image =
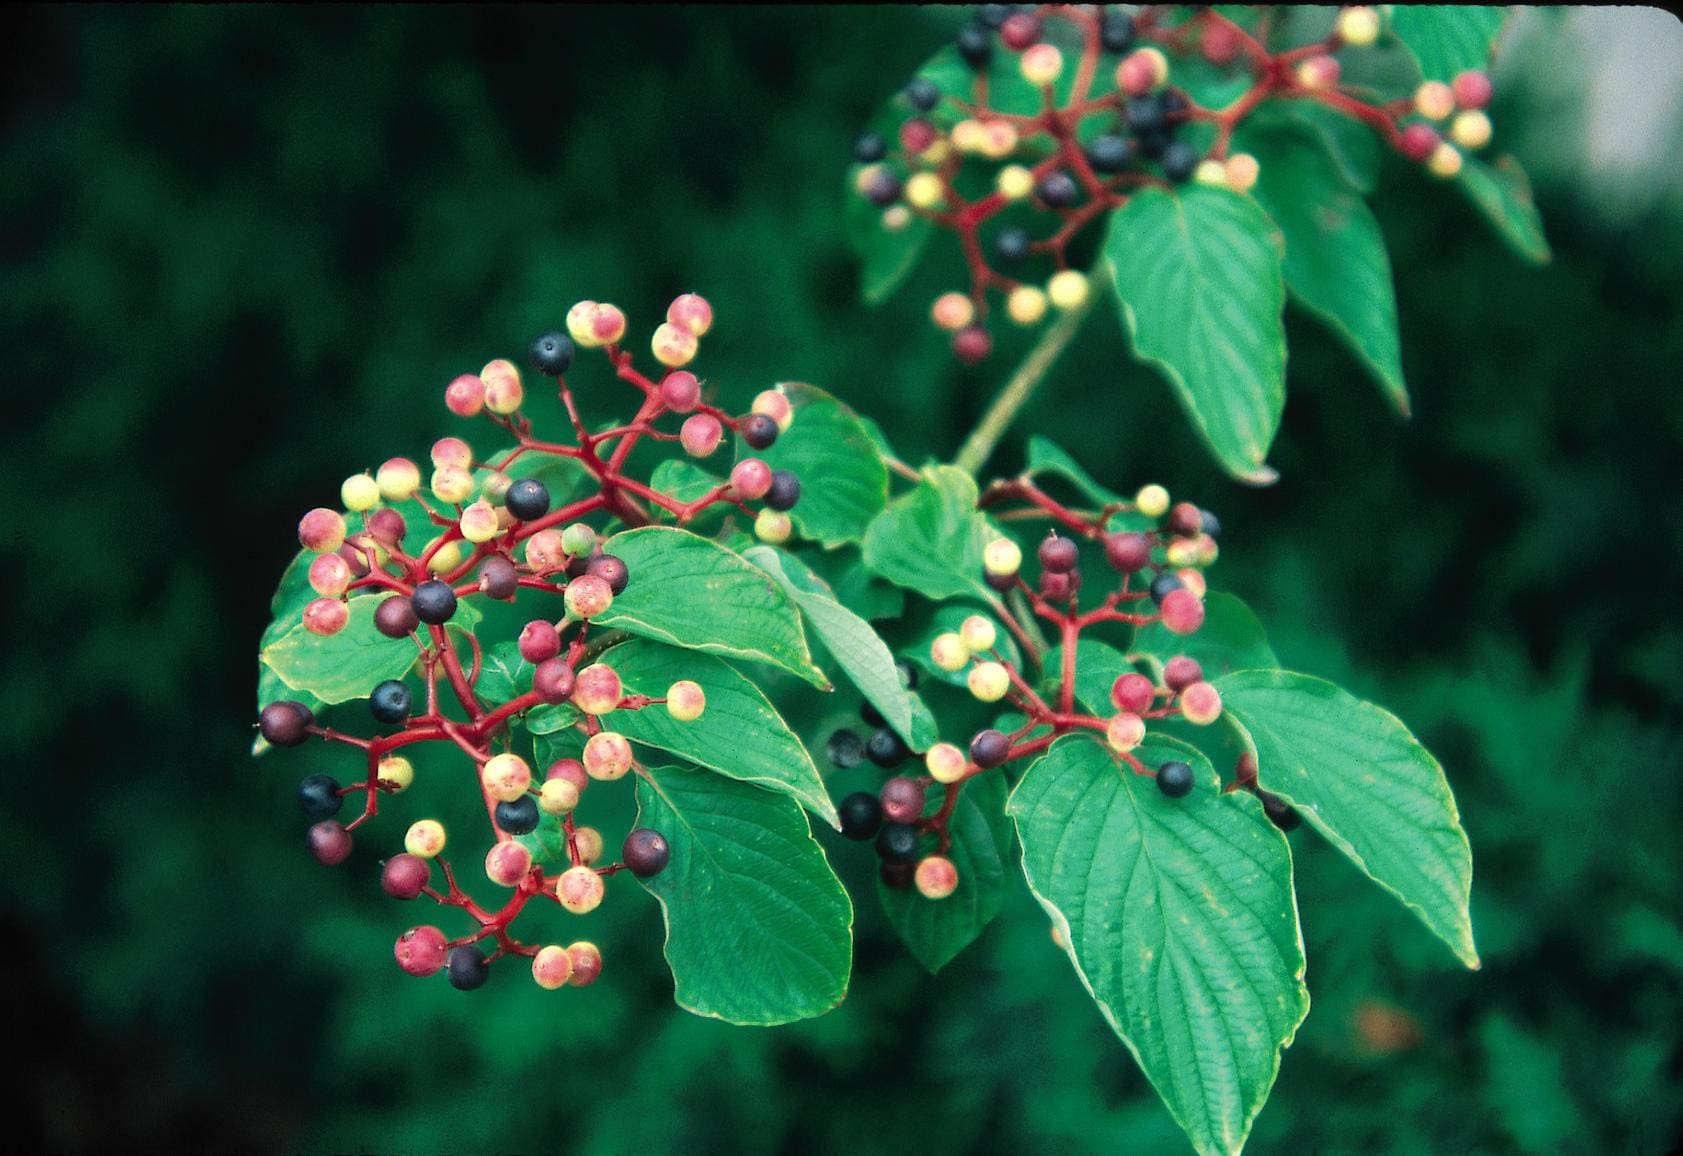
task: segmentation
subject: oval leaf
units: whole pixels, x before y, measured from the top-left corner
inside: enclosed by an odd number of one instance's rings
[[[828,689],[827,679],[813,666],[796,607],[774,580],[735,553],[703,537],[674,527],[643,527],[616,534],[604,547],[627,563],[631,580],[606,613],[592,620],[593,625],[615,628],[707,653],[755,660],[786,669],[822,689]]]
[[[700,684],[706,694],[706,707],[700,719],[686,723],[674,720],[663,706],[612,712],[604,724],[635,741],[667,751],[729,777],[791,797],[835,828],[840,824],[821,777],[808,752],[757,686],[720,659],[643,640],[630,640],[606,651],[602,659],[618,673],[627,693],[663,697],[672,683],[685,678]]]
[[[1223,468],[1242,481],[1267,485],[1278,476],[1265,462],[1284,404],[1285,343],[1282,318],[1284,298],[1281,240],[1272,222],[1254,200],[1214,188],[1192,186],[1174,194],[1151,188],[1135,194],[1113,217],[1105,244],[1124,324],[1137,356],[1158,366],[1169,379],[1184,409]]]
[[[336,634],[326,637],[311,633],[300,621],[262,649],[261,659],[288,688],[311,694],[324,703],[333,704],[368,697],[378,682],[401,677],[415,664],[419,652],[410,637],[391,639],[380,633],[374,625],[374,611],[385,595],[366,595],[348,599],[348,624]],[[457,611],[458,616],[470,608],[464,603]]]
[[[851,963],[852,906],[799,809],[790,799],[718,776],[674,767],[659,767],[637,780],[638,824],[662,831],[671,847],[671,862],[661,874],[639,882],[661,902],[667,930],[665,953],[675,979],[675,1001],[691,1013],[744,1025],[774,1025],[819,1015],[838,1006],[846,994]]]
[[[1281,1049],[1290,1043],[1309,1006],[1288,846],[1250,794],[1219,794],[1219,779],[1202,754],[1171,739],[1150,737],[1139,752],[1146,763],[1177,757],[1194,765],[1198,784],[1186,799],[1168,800],[1149,777],[1136,775],[1090,739],[1063,738],[1029,768],[1010,798],[1030,887],[1055,923],[1086,987],[1200,1153],[1238,1153],[1277,1075]]]
[[[1493,6],[1396,5],[1391,8],[1390,23],[1391,29],[1417,63],[1423,79],[1448,82],[1460,71],[1488,68],[1504,20],[1506,8]]]
[[[1503,156],[1490,166],[1473,157],[1465,158],[1457,183],[1513,252],[1530,264],[1543,265],[1552,260],[1552,253],[1544,232],[1542,220],[1535,203],[1529,181],[1519,163],[1513,157]]]
[[[934,600],[971,595],[991,603],[994,596],[982,581],[982,552],[994,535],[985,517],[976,510],[977,490],[973,477],[955,467],[939,465],[926,468],[918,487],[896,499],[872,521],[865,534],[863,549],[864,563],[879,576]]]
[[[1439,764],[1396,717],[1324,680],[1277,669],[1235,672],[1216,681],[1227,718],[1239,727],[1257,758],[1260,782],[1298,807],[1305,818],[1373,880],[1402,900],[1469,967],[1479,967],[1468,910],[1472,866],[1469,845],[1451,792]]]
[[[1205,621],[1197,632],[1189,636],[1174,635],[1159,622],[1137,629],[1128,657],[1149,662],[1159,670],[1171,658],[1183,655],[1198,660],[1208,680],[1236,670],[1277,667],[1278,663],[1261,623],[1247,605],[1230,593],[1210,593],[1205,600]]]
[[[861,541],[868,523],[888,504],[889,472],[867,429],[853,412],[820,388],[800,383],[786,383],[780,387],[794,406],[793,422],[771,447],[757,455],[774,468],[790,470],[805,483],[799,502],[789,514],[802,535],[830,547]]]
[[[1001,908],[1005,894],[1005,859],[1010,850],[1011,835],[1004,809],[1006,791],[1003,775],[987,774],[965,783],[948,823],[952,842],[947,854],[957,869],[960,884],[953,894],[939,901],[926,899],[914,889],[892,889],[878,881],[878,892],[888,918],[915,958],[931,973],[936,973],[979,936]],[[941,789],[930,792],[928,813],[938,810],[944,798]]]

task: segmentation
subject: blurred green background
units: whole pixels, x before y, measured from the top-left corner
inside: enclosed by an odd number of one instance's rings
[[[610,969],[591,991],[550,994],[511,974],[471,996],[402,976],[389,942],[413,916],[377,893],[371,848],[337,872],[308,860],[291,794],[307,757],[249,759],[254,647],[300,511],[333,498],[340,478],[397,452],[419,457],[448,426],[442,383],[524,343],[582,296],[620,302],[643,333],[676,291],[704,291],[720,317],[701,364],[736,408],[775,380],[811,379],[877,417],[906,456],[950,455],[1021,351],[1011,340],[980,368],[957,367],[926,320],[926,302],[956,276],[950,253],[878,314],[859,306],[838,200],[852,134],[960,18],[953,9],[27,9],[9,15],[0,160],[0,351],[5,394],[0,714],[4,972],[21,1075],[7,1082],[10,1142],[57,1149],[895,1152],[1182,1150],[1173,1125],[1084,994],[1027,894],[938,980],[920,974],[870,898],[868,856],[828,841],[860,907],[853,995],[830,1017],[777,1030],[730,1029],[673,1007],[656,905],[634,889],[588,920]],[[1624,20],[1526,19],[1501,58],[1497,139],[1532,168],[1557,259],[1541,272],[1518,264],[1453,192],[1393,165],[1377,208],[1391,243],[1415,419],[1398,423],[1356,367],[1310,320],[1291,316],[1290,397],[1271,490],[1245,490],[1219,478],[1157,378],[1127,360],[1114,315],[1101,309],[993,462],[1013,470],[1028,432],[1053,436],[1117,489],[1154,479],[1221,512],[1227,533],[1214,582],[1255,606],[1287,665],[1336,679],[1399,712],[1447,765],[1475,851],[1474,917],[1486,968],[1466,974],[1401,910],[1306,833],[1294,838],[1314,1006],[1255,1130],[1255,1151],[1668,1151],[1683,1119],[1683,854],[1679,778],[1683,484],[1683,203],[1676,104],[1643,110],[1640,98],[1683,88],[1673,21],[1628,9]]]

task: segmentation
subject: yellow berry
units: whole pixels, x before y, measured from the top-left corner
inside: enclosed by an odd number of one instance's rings
[[[519,370],[513,363],[505,359],[496,359],[486,365],[479,374],[484,386],[485,408],[496,414],[507,415],[519,409],[523,401],[523,388]]]
[[[972,695],[982,702],[997,702],[1005,696],[1010,687],[1010,679],[1005,667],[998,662],[981,662],[972,668],[967,678],[967,684]]]
[[[884,229],[891,232],[896,232],[905,228],[912,221],[912,215],[909,209],[904,205],[893,205],[883,211],[881,218],[881,224]]]
[[[931,644],[931,660],[938,669],[951,673],[963,669],[970,659],[970,653],[960,634],[948,632],[937,635]]]
[[[467,500],[474,493],[474,477],[468,469],[455,465],[447,465],[434,470],[430,482],[430,488],[439,501],[447,503],[459,503]]]
[[[1019,139],[1017,130],[1008,122],[1001,120],[993,120],[983,123],[977,150],[985,157],[995,160],[1001,160],[1008,156],[1016,149]]]
[[[1168,511],[1171,496],[1163,486],[1155,484],[1150,484],[1143,487],[1135,494],[1135,505],[1139,512],[1150,518],[1158,518]]]
[[[789,539],[793,531],[792,521],[786,513],[768,508],[763,509],[757,514],[754,525],[755,534],[758,539],[769,544],[781,544]]]
[[[1063,66],[1062,52],[1054,44],[1043,42],[1034,45],[1025,50],[1020,57],[1019,68],[1024,79],[1037,87],[1052,84],[1061,73]]]
[[[985,652],[993,648],[997,640],[997,631],[993,621],[981,615],[973,615],[966,618],[961,624],[959,634],[965,646],[973,653]]]
[[[405,836],[404,847],[407,852],[423,858],[431,859],[443,850],[446,844],[446,833],[442,824],[435,820],[423,819],[412,824]]]
[[[974,304],[968,296],[961,292],[954,291],[940,295],[933,303],[931,309],[931,318],[937,326],[951,332],[955,332],[970,325],[975,317]]]
[[[1429,172],[1440,178],[1447,179],[1455,177],[1462,170],[1463,158],[1461,152],[1448,142],[1440,142],[1429,158],[1426,166]]]
[[[1176,570],[1176,576],[1187,589],[1191,590],[1196,597],[1203,599],[1207,592],[1207,582],[1201,570],[1189,567]]]
[[[376,474],[376,482],[382,497],[389,501],[401,501],[410,498],[421,484],[421,476],[417,464],[407,458],[393,458],[382,464]]]
[[[524,795],[531,784],[530,767],[522,757],[512,753],[505,753],[494,756],[485,763],[481,770],[481,777],[485,792],[492,798],[500,802],[512,802]]]
[[[1046,294],[1037,287],[1026,285],[1021,285],[1011,291],[1007,298],[1006,305],[1006,313],[1014,323],[1025,326],[1036,324],[1044,318],[1048,305]]]
[[[690,329],[667,322],[657,327],[651,339],[651,348],[657,360],[671,368],[681,367],[692,361],[698,350],[698,339]]]
[[[371,509],[378,505],[381,499],[380,487],[373,477],[365,473],[349,476],[343,483],[341,489],[341,498],[346,509],[355,512],[363,512]]]
[[[984,567],[987,573],[998,576],[1003,576],[1017,573],[1022,563],[1022,552],[1016,542],[1008,538],[1001,537],[993,540],[984,548]]]
[[[1465,149],[1477,151],[1489,143],[1492,135],[1492,125],[1487,115],[1483,111],[1471,110],[1459,113],[1452,122],[1449,133],[1451,141]]]
[[[944,186],[939,176],[932,172],[919,172],[910,177],[904,186],[904,195],[907,203],[916,208],[927,210],[935,209],[942,204],[945,198]]]
[[[1414,101],[1416,111],[1421,115],[1431,120],[1442,120],[1450,115],[1454,109],[1455,101],[1453,91],[1449,85],[1438,81],[1426,81],[1416,90]]]
[[[968,766],[967,756],[960,748],[951,743],[941,742],[932,746],[925,756],[926,768],[937,783],[950,784],[963,778]]]
[[[1355,47],[1368,47],[1377,40],[1381,25],[1379,13],[1372,7],[1356,6],[1343,9],[1338,18],[1336,25],[1337,34],[1345,44]]]
[[[1008,165],[1000,170],[996,178],[996,187],[1000,194],[1008,200],[1013,201],[1028,197],[1033,191],[1035,182],[1031,171],[1022,165]]]
[[[563,907],[575,914],[586,914],[599,906],[606,891],[601,877],[588,866],[577,866],[567,870],[557,880],[556,891],[557,897]]]
[[[546,813],[559,816],[569,813],[579,804],[580,792],[575,784],[563,778],[554,778],[546,781],[541,788],[539,796],[539,807]]]
[[[668,713],[676,720],[682,722],[694,721],[704,713],[706,703],[705,692],[699,684],[690,680],[679,680],[670,685],[666,696]]]
[[[1086,275],[1076,270],[1063,270],[1053,275],[1047,285],[1047,294],[1052,306],[1065,311],[1079,308],[1087,302],[1090,291],[1089,282]]]
[[[463,559],[463,550],[460,541],[452,541],[435,550],[428,562],[428,572],[435,574],[442,574],[455,569]],[[435,538],[428,544],[428,549],[440,539]]]
[[[482,499],[465,508],[459,520],[459,525],[463,539],[477,545],[491,540],[499,533],[498,513],[487,500]]]
[[[388,755],[380,760],[377,767],[376,776],[383,783],[390,785],[393,793],[399,793],[413,784],[414,770],[410,761],[402,756]]]

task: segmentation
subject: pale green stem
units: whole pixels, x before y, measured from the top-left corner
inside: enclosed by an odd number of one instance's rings
[[[1017,414],[1030,399],[1064,349],[1074,337],[1081,324],[1108,286],[1110,278],[1107,264],[1101,258],[1089,274],[1090,293],[1083,304],[1062,314],[1032,348],[961,447],[953,462],[956,467],[972,475],[978,473]]]

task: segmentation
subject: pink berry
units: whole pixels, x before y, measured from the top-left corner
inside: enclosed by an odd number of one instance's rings
[[[387,861],[382,869],[381,882],[383,890],[392,897],[407,900],[416,898],[430,881],[430,864],[425,858],[407,853],[402,853]]]
[[[922,153],[938,140],[938,131],[930,121],[914,116],[903,123],[899,131],[899,142],[905,151],[914,156]]]
[[[1400,140],[1400,150],[1406,158],[1417,163],[1422,163],[1432,156],[1441,141],[1439,134],[1432,126],[1422,122],[1416,122],[1408,125],[1402,130]]]
[[[1029,12],[1017,12],[1006,18],[1000,28],[1000,39],[1011,50],[1020,52],[1039,42],[1043,33],[1043,26],[1040,18]]]
[[[1177,656],[1166,662],[1164,670],[1164,683],[1172,691],[1178,692],[1203,679],[1203,671],[1201,666],[1196,660],[1186,656]]]
[[[572,963],[572,974],[569,981],[570,986],[584,987],[594,983],[601,973],[603,965],[601,952],[594,944],[586,941],[578,941],[568,946],[567,951]]]
[[[298,524],[299,541],[303,547],[316,553],[335,553],[345,542],[346,526],[343,518],[337,511],[325,508],[316,508],[305,514]]]
[[[1173,633],[1186,636],[1193,633],[1203,624],[1205,613],[1203,603],[1192,591],[1182,588],[1170,592],[1163,600],[1161,608],[1163,626]]]
[[[487,875],[493,882],[506,887],[516,886],[531,870],[533,859],[532,852],[519,842],[503,841],[495,844],[487,854],[485,865]]]
[[[343,629],[348,620],[348,609],[345,603],[335,598],[317,598],[306,605],[301,618],[308,632],[321,636],[331,636]]]
[[[953,335],[952,342],[953,353],[963,364],[975,364],[986,358],[991,351],[991,337],[986,329],[979,326],[972,325],[960,330]]]
[[[1481,71],[1470,70],[1461,72],[1454,77],[1451,85],[1456,103],[1462,109],[1473,110],[1484,109],[1489,103],[1494,89],[1489,75]]]
[[[478,376],[473,374],[462,374],[451,381],[446,388],[445,401],[447,408],[453,413],[462,417],[473,417],[480,413],[484,406],[486,389],[484,381]]]
[[[535,666],[555,657],[560,652],[561,638],[552,623],[542,620],[534,620],[526,624],[519,636],[517,645],[522,658]]]
[[[679,296],[671,304],[667,312],[667,320],[672,324],[686,329],[697,337],[704,336],[711,326],[713,319],[713,313],[710,303],[699,295],[691,293]]]
[[[674,413],[689,413],[700,401],[700,383],[694,374],[686,370],[674,370],[666,375],[660,386],[662,400]]]
[[[308,831],[307,843],[313,857],[320,863],[327,866],[334,866],[344,861],[351,852],[353,844],[352,837],[342,824],[335,820],[325,820],[314,825]]]
[[[685,451],[693,457],[704,458],[712,454],[718,447],[723,437],[723,428],[719,420],[709,414],[694,414],[685,421],[680,431],[680,441]]]
[[[1155,695],[1155,689],[1150,679],[1136,672],[1131,672],[1119,676],[1112,685],[1111,692],[1112,701],[1119,711],[1136,714],[1142,714],[1150,709]]]
[[[400,546],[406,533],[407,526],[402,514],[392,508],[383,508],[368,515],[367,524],[368,531],[378,541],[389,548]]]
[[[408,930],[399,937],[394,948],[394,955],[400,967],[408,974],[416,976],[427,976],[437,973],[445,964],[447,952],[447,941],[442,931],[432,926],[420,926]]]
[[[772,479],[772,470],[764,461],[754,458],[749,458],[738,462],[731,472],[730,477],[731,486],[738,496],[747,500],[757,500],[765,496],[771,487]]]

